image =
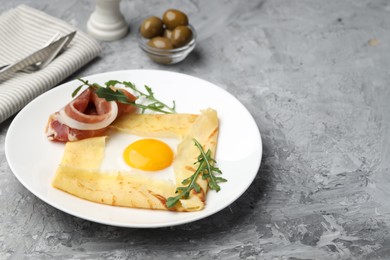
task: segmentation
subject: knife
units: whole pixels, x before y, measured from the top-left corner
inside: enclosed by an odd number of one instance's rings
[[[36,51],[30,55],[0,70],[0,81],[7,79],[14,73],[19,71],[30,65],[40,62],[44,63],[50,59],[50,61],[64,48],[71,42],[73,38],[76,33],[76,30],[70,33],[53,42],[47,46]]]

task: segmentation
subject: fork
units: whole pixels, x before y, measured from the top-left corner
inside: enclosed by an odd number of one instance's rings
[[[57,55],[62,49],[62,48],[66,42],[64,41],[62,45],[54,52],[44,61],[39,62],[35,64],[33,64],[23,69],[22,71],[27,72],[33,72],[42,69],[48,65]],[[61,37],[61,33],[57,32],[42,48],[44,48],[51,44],[53,42],[57,40]]]
[[[28,66],[22,69],[21,71],[29,73],[42,69],[48,65],[57,55],[62,49],[62,48],[65,43],[65,41],[59,48],[43,61],[38,62],[34,64]],[[46,47],[52,43],[57,40],[61,37],[61,33],[57,32],[56,33],[56,34],[52,36],[52,38],[45,44],[40,48],[44,48]],[[10,66],[10,64],[8,64],[0,67],[0,71],[4,68]]]

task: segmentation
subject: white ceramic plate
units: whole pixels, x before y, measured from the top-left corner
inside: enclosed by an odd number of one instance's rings
[[[38,97],[30,103],[16,116],[8,130],[5,143],[5,151],[8,162],[14,174],[25,187],[42,200],[62,211],[87,220],[110,225],[126,227],[151,228],[178,225],[198,220],[216,213],[229,205],[242,195],[255,178],[260,165],[262,153],[262,145],[260,133],[254,119],[243,105],[239,101],[226,91],[206,81],[190,76],[173,72],[146,70],[126,70],[106,73],[85,77],[88,81],[102,84],[111,79],[134,82],[140,89],[146,84],[153,89],[156,97],[169,104],[172,100],[176,101],[177,113],[198,113],[202,109],[211,107],[217,110],[220,121],[220,131],[216,159],[218,166],[223,172],[223,177],[229,181],[221,184],[221,192],[210,191],[207,196],[206,207],[201,211],[183,213],[127,208],[104,205],[87,201],[68,194],[52,187],[51,182],[62,156],[64,144],[48,141],[44,133],[45,125],[50,114],[57,111],[71,100],[71,93],[80,83],[76,81],[72,81],[59,86]]]

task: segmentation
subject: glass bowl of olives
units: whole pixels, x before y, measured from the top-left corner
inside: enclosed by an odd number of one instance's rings
[[[163,13],[162,20],[158,17],[154,16],[149,17],[143,20],[140,25],[138,30],[137,37],[138,43],[141,49],[154,61],[163,64],[175,64],[185,59],[194,48],[196,44],[196,32],[193,26],[189,24],[187,15],[180,11],[175,9],[170,9]]]

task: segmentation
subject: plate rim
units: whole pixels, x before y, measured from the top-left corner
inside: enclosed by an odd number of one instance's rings
[[[198,77],[183,73],[164,70],[142,69],[125,69],[92,74],[81,77],[85,79],[96,77],[103,77],[114,73],[123,74],[121,73],[142,71],[144,73],[150,72],[153,73],[163,73],[176,74],[194,79],[212,85],[225,94],[236,100],[239,105],[243,108],[248,115],[256,129],[257,136],[259,143],[259,149],[256,157],[258,157],[257,164],[253,166],[256,172],[253,177],[241,191],[235,195],[233,199],[227,204],[219,205],[210,211],[188,219],[186,218],[179,221],[170,221],[162,223],[142,224],[138,223],[118,224],[107,221],[100,220],[97,218],[90,218],[82,215],[77,212],[71,212],[57,203],[53,203],[49,200],[41,196],[29,188],[28,186],[16,171],[13,165],[9,160],[10,149],[10,133],[14,126],[24,115],[28,109],[47,95],[59,88],[62,88],[71,83],[77,81],[77,79],[66,81],[56,86],[36,97],[17,113],[10,124],[5,137],[5,156],[12,173],[23,186],[26,189],[39,199],[51,206],[61,211],[84,220],[111,226],[131,228],[157,228],[181,225],[189,223],[206,218],[217,213],[232,204],[244,194],[252,184],[260,170],[263,153],[263,146],[261,133],[253,116],[245,106],[238,99],[225,89],[211,82]],[[185,212],[181,214],[190,214],[194,212]],[[115,207],[114,206],[99,204],[104,206]],[[139,210],[151,210],[149,209],[136,209]]]

